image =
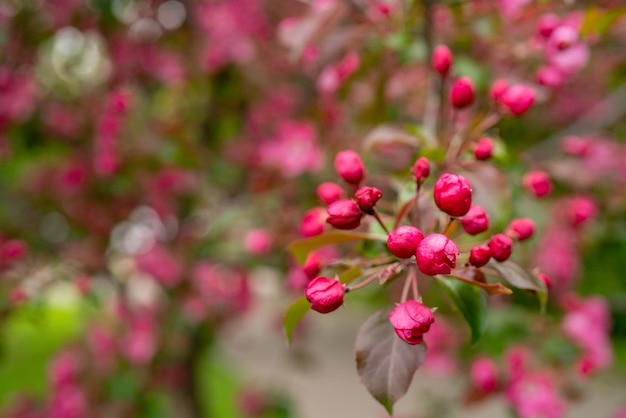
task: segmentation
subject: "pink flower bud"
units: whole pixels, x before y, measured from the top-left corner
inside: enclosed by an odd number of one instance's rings
[[[434,317],[430,309],[424,305],[414,300],[409,300],[397,306],[389,315],[389,320],[399,338],[411,345],[421,344],[423,340],[423,335],[428,332],[431,326],[434,322]]]
[[[477,358],[472,364],[470,370],[470,379],[473,385],[483,393],[487,393],[496,389],[497,383],[497,367],[494,361],[489,358],[483,357],[481,358]]]
[[[512,247],[513,241],[507,236],[503,234],[495,234],[488,243],[488,247],[492,250],[492,257],[496,260],[501,262],[507,260],[511,256],[512,252]]]
[[[301,221],[300,228],[300,235],[304,237],[310,237],[315,236],[321,234],[324,230],[324,224],[326,216],[325,212],[323,208],[312,208],[305,213]]]
[[[272,244],[272,237],[269,232],[263,229],[252,229],[245,235],[244,242],[244,248],[249,254],[253,255],[258,256],[266,254],[271,250]]]
[[[552,286],[552,282],[551,280],[546,274],[542,273],[538,273],[537,276],[546,286],[547,290],[551,290]]]
[[[566,80],[566,76],[557,68],[552,66],[547,66],[539,69],[536,74],[536,78],[538,83],[543,86],[553,89],[558,89],[563,85]]]
[[[307,257],[305,261],[303,266],[303,270],[307,277],[311,279],[317,276],[321,270],[321,262],[319,254],[315,252],[311,252]]]
[[[469,106],[473,103],[475,95],[475,89],[472,81],[467,77],[460,77],[454,84],[451,90],[450,95],[450,100],[453,106],[457,109],[461,109],[465,108]]]
[[[422,233],[419,229],[412,226],[402,226],[397,228],[390,233],[387,240],[387,245],[392,254],[399,258],[409,258],[415,255],[418,246],[424,237]]]
[[[491,258],[492,257],[492,253],[491,249],[487,246],[477,246],[472,248],[470,252],[469,263],[471,265],[478,268],[486,265]]]
[[[470,210],[472,199],[472,191],[470,183],[465,177],[458,175],[448,173],[444,173],[437,181],[434,187],[434,199],[438,208],[451,216],[458,217],[465,215]]]
[[[348,230],[357,228],[360,224],[363,214],[355,202],[351,200],[343,199],[329,205],[327,208],[328,217],[326,222],[338,229],[344,229]]]
[[[337,184],[333,182],[324,182],[318,186],[316,191],[318,198],[323,204],[328,205],[344,197],[344,192],[342,188]]]
[[[508,81],[504,79],[497,79],[492,85],[490,89],[489,95],[494,104],[498,105],[500,102],[502,96],[509,86]]]
[[[464,230],[471,235],[476,235],[485,231],[488,229],[488,218],[482,207],[478,206],[472,206],[469,210],[465,216],[460,220]]]
[[[415,162],[412,169],[412,173],[415,180],[417,184],[422,184],[425,179],[429,176],[430,172],[430,162],[424,157],[419,157]]]
[[[432,67],[439,75],[443,77],[447,75],[449,71],[452,64],[453,58],[452,54],[448,47],[444,45],[438,45],[434,50],[432,56],[431,63]]]
[[[319,276],[312,280],[307,286],[305,292],[306,299],[312,304],[311,308],[316,311],[322,313],[328,313],[334,311],[343,305],[343,300],[345,291],[343,285],[337,280]]]
[[[506,230],[506,234],[512,238],[521,241],[531,238],[534,233],[535,229],[535,223],[530,219],[526,218],[514,219],[516,220],[511,221]]]
[[[592,151],[593,147],[593,140],[589,138],[580,137],[574,136],[569,136],[564,138],[561,142],[561,148],[563,152],[571,156],[581,158],[587,156]]]
[[[569,224],[574,227],[577,228],[582,226],[595,216],[596,212],[596,205],[592,200],[586,197],[575,197],[569,201],[565,214],[566,219]]]
[[[506,90],[501,97],[501,103],[513,116],[520,116],[529,110],[535,100],[535,93],[533,89],[523,85],[515,85],[506,89]]]
[[[490,138],[484,137],[479,140],[474,149],[474,155],[476,159],[481,161],[489,159],[492,156],[494,147],[493,142]]]
[[[368,214],[373,214],[375,205],[382,196],[382,192],[378,189],[373,187],[369,187],[365,186],[358,189],[355,194],[355,199],[357,204],[362,211]]]
[[[350,184],[358,185],[364,179],[364,166],[358,154],[351,150],[346,150],[338,153],[335,158],[334,165],[336,171],[343,180]]]
[[[527,192],[536,197],[540,198],[548,195],[552,191],[552,186],[548,174],[542,171],[530,171],[525,174],[522,180],[522,183]]]
[[[556,15],[551,13],[547,13],[549,14],[542,15],[539,19],[537,23],[537,32],[542,38],[549,39],[555,29],[559,26],[560,22],[560,18]]]
[[[422,273],[431,276],[439,274],[449,274],[452,269],[456,267],[456,256],[460,253],[455,243],[443,234],[432,234],[425,237],[418,245],[416,253],[416,260],[418,267]]]

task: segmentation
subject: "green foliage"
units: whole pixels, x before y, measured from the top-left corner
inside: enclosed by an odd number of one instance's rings
[[[471,333],[471,341],[473,345],[478,341],[485,330],[487,317],[487,304],[484,293],[477,287],[452,279],[443,278],[436,282],[440,284],[451,301],[461,314],[469,326]]]

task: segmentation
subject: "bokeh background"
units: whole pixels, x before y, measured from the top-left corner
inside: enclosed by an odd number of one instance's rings
[[[503,229],[512,217],[530,217],[538,224],[536,237],[515,252],[516,261],[548,273],[554,283],[545,315],[534,297],[517,290],[511,298],[490,298],[486,335],[472,346],[462,319],[438,289],[425,289],[429,304],[440,309],[427,360],[397,411],[397,417],[583,417],[624,417],[626,405],[626,144],[626,8],[621,1],[277,0],[0,0],[0,415],[8,417],[184,417],[247,418],[383,417],[387,415],[360,384],[354,365],[352,345],[359,326],[375,309],[392,304],[395,287],[363,292],[330,316],[308,314],[288,348],[282,330],[283,313],[302,293],[308,279],[288,249],[290,243],[311,234],[303,220],[320,214],[316,188],[322,181],[340,181],[333,167],[334,154],[343,149],[359,150],[375,184],[388,180],[402,188],[410,179],[409,168],[418,155],[441,163],[444,154],[428,140],[428,97],[436,80],[429,63],[433,46],[443,42],[454,52],[454,75],[470,76],[476,87],[476,103],[467,118],[484,116],[490,107],[489,87],[498,78],[529,85],[537,92],[535,106],[520,118],[505,118],[487,132],[496,143],[493,165],[474,171],[473,182],[489,212],[494,229]],[[549,388],[530,385],[528,399],[549,391],[567,408],[561,414],[513,409],[505,392],[476,398],[468,372],[474,359],[484,355],[509,368],[516,350],[526,353],[532,366],[549,374]],[[550,174],[555,188],[549,199],[536,200],[523,191],[521,174],[538,167]],[[583,228],[562,227],[574,199],[584,197],[594,208]],[[555,46],[548,28],[568,27],[573,34]],[[357,249],[365,253],[386,251],[369,243]],[[344,247],[326,252],[329,258],[353,249]],[[572,333],[563,325],[577,311]]]

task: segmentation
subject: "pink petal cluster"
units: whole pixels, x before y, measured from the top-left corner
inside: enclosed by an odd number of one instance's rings
[[[563,333],[584,351],[579,361],[579,371],[583,374],[588,374],[611,367],[613,360],[613,351],[610,339],[611,322],[609,308],[605,300],[599,296],[582,299],[572,296],[566,306],[567,312],[562,323]]]
[[[309,172],[315,172],[320,169],[323,161],[322,153],[317,142],[317,136],[314,128],[312,124],[308,122],[298,121],[283,121],[278,124],[275,136],[271,139],[261,144],[259,148],[259,156],[260,164],[265,167],[276,170],[285,178],[294,178],[301,174]]]
[[[350,51],[339,63],[327,67],[323,69],[317,80],[317,88],[321,93],[330,94],[334,94],[344,85],[351,75],[357,71],[360,65],[360,56],[354,51]]]

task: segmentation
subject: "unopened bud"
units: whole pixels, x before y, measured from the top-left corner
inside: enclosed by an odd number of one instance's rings
[[[460,77],[454,84],[451,91],[450,96],[450,100],[453,106],[457,109],[461,109],[465,108],[469,106],[474,102],[475,94],[475,89],[472,81],[467,77]]]
[[[479,140],[474,149],[474,155],[476,159],[480,161],[488,159],[492,157],[494,145],[492,140],[488,137],[484,137]]]
[[[337,280],[324,277],[317,277],[308,283],[305,292],[306,299],[311,303],[311,308],[316,311],[322,313],[328,313],[337,309],[342,306],[345,292],[343,285]]]
[[[465,216],[461,219],[461,223],[463,228],[468,234],[472,235],[476,235],[483,232],[487,230],[489,225],[487,215],[481,206],[472,206],[469,210]]]
[[[546,196],[551,192],[552,186],[548,174],[542,171],[530,171],[525,174],[522,180],[522,183],[525,189],[532,195],[539,198]]]
[[[402,226],[397,228],[390,233],[387,240],[387,245],[389,249],[396,257],[406,259],[404,258],[409,258],[415,255],[418,246],[424,237],[422,233],[419,229],[412,226]]]
[[[492,257],[496,260],[501,262],[507,260],[511,256],[512,252],[512,246],[513,242],[509,237],[503,234],[495,234],[488,243],[488,247],[492,250]]]
[[[464,176],[447,173],[444,173],[437,181],[434,187],[434,199],[438,208],[449,215],[455,217],[459,217],[464,215],[470,210],[472,199],[472,190],[469,182]]]
[[[340,151],[337,155],[334,162],[334,166],[339,176],[345,181],[350,184],[358,185],[363,179],[365,170],[359,155],[354,151],[350,150]]]
[[[447,75],[449,71],[452,64],[453,58],[452,54],[448,47],[444,45],[438,45],[434,50],[432,56],[431,63],[432,67],[439,75],[443,77]]]
[[[506,234],[512,238],[521,241],[531,238],[534,233],[535,229],[535,224],[531,219],[527,218],[514,219],[516,220],[511,221],[506,230]]]
[[[327,209],[328,217],[326,222],[338,229],[348,230],[357,228],[360,224],[361,219],[363,215],[356,203],[354,201],[343,199],[329,205]]]
[[[373,187],[369,187],[365,186],[358,189],[355,194],[355,199],[358,206],[363,212],[369,214],[373,214],[375,205],[382,196],[382,192],[378,189]]]
[[[491,249],[487,246],[477,246],[472,248],[470,252],[469,263],[471,265],[478,268],[486,265],[491,258],[492,257],[492,253]]]
[[[342,188],[337,184],[333,182],[324,182],[318,186],[316,191],[318,198],[323,204],[328,205],[344,197],[344,192]]]
[[[458,248],[452,240],[442,234],[431,234],[424,238],[418,245],[416,253],[416,260],[419,270],[426,275],[433,276],[439,274],[449,274],[452,269],[456,267],[456,257],[459,253]]]

